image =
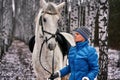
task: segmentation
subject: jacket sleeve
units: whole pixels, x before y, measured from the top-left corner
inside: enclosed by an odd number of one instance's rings
[[[94,80],[94,79],[97,75],[99,71],[98,59],[98,55],[95,49],[93,48],[92,48],[89,53],[88,56],[88,61],[89,67],[89,71],[87,75],[87,76],[90,80]]]
[[[63,77],[71,72],[70,70],[70,66],[68,64],[67,66],[60,70],[60,76]]]

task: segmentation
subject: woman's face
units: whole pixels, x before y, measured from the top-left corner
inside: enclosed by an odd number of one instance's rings
[[[85,40],[85,39],[82,35],[77,32],[74,33],[74,38],[75,42],[84,42]]]

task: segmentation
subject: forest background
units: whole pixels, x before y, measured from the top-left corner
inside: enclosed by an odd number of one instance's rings
[[[31,69],[32,71],[31,60],[31,55],[26,45],[28,45],[28,41],[34,34],[34,32],[35,24],[33,23],[36,15],[37,15],[39,7],[39,0],[0,0],[0,55],[1,63],[0,68],[2,72],[0,72],[0,79],[5,80],[3,79],[8,79],[13,80],[18,79],[22,80],[27,78],[29,80],[30,76],[33,75],[32,77],[34,77],[33,72],[29,70]],[[109,79],[114,80],[119,80],[120,73],[120,36],[120,13],[120,0],[102,0],[104,1],[108,1],[109,3],[109,17],[107,29],[108,31],[108,47],[110,50],[113,49],[118,51],[111,52],[108,56],[110,56],[108,60],[113,60],[111,66],[116,66],[111,69],[112,70],[114,70],[112,76],[109,77]],[[95,38],[94,43],[95,41],[95,46],[99,47],[98,30],[99,27],[96,25],[95,28],[96,28],[95,33]],[[67,31],[66,26],[63,25],[69,25],[68,23],[64,23],[62,24],[64,27],[61,28],[62,31]],[[68,22],[66,21],[70,18],[66,17],[67,18],[62,20],[65,22]],[[21,73],[15,74],[14,75],[14,71],[21,72]],[[55,0],[56,3],[64,0]],[[30,75],[23,75],[23,74],[27,74],[27,70]],[[14,9],[12,3],[16,4]],[[64,12],[68,15],[64,15],[63,17],[65,16],[69,16],[67,12]],[[73,0],[73,3],[76,3],[74,2],[78,0]],[[15,66],[20,66],[19,68],[17,67],[15,69]],[[54,1],[52,0],[45,0],[48,1]],[[76,18],[75,21],[73,22],[77,22]],[[16,56],[15,53],[20,55],[18,55]],[[119,76],[116,77],[115,75],[119,75]],[[76,4],[72,4],[75,6],[76,6]],[[96,23],[97,25],[98,21],[96,21]],[[10,64],[12,63],[17,63],[15,64]],[[16,40],[20,40],[21,41],[16,41]],[[111,55],[112,53],[112,57],[111,59]],[[20,76],[19,76],[20,74],[22,75]],[[95,0],[90,0],[93,1]],[[14,10],[15,12],[12,11]],[[18,63],[20,62],[21,64]],[[112,74],[107,74],[110,75]],[[75,18],[77,17],[73,17]],[[27,58],[27,62],[26,60]],[[22,41],[24,42],[21,42]],[[27,54],[24,54],[25,53]],[[17,60],[14,60],[15,59]],[[31,65],[28,65],[29,64]],[[10,67],[7,67],[8,66]],[[10,72],[12,73],[9,73]],[[13,76],[15,77],[12,77]]]

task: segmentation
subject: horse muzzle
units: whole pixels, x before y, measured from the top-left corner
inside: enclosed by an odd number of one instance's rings
[[[48,47],[50,50],[54,50],[56,46],[56,44],[49,43],[48,46]]]

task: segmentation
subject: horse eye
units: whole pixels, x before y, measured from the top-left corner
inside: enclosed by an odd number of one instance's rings
[[[45,23],[47,21],[44,17],[43,20]]]

